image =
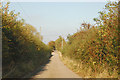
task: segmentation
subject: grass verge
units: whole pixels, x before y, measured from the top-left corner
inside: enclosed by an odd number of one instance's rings
[[[102,67],[98,68],[100,69],[95,72],[92,70],[92,68],[82,63],[82,62],[71,59],[68,57],[66,57],[62,56],[60,52],[59,51],[60,58],[63,63],[70,69],[77,74],[83,78],[118,78],[117,70],[115,68],[112,73],[111,75],[110,73],[107,67],[106,67],[103,69],[100,68]]]

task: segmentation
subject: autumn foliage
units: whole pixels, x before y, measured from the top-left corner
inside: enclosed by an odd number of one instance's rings
[[[51,49],[54,50],[55,50],[55,41],[50,41],[48,44]]]
[[[94,20],[96,23],[94,26],[86,23],[84,23],[81,25],[81,29],[77,32],[72,35],[70,35],[69,34],[67,43],[64,47],[63,50],[61,50],[64,57],[69,57],[69,58],[79,62],[80,64],[81,62],[84,66],[85,67],[89,68],[90,67],[94,73],[101,73],[106,69],[108,72],[110,76],[114,73],[115,73],[114,70],[116,70],[116,73],[120,73],[120,72],[118,72],[119,67],[117,66],[118,64],[118,55],[120,55],[118,51],[119,46],[118,45],[118,11],[118,3],[116,2],[110,2],[105,5],[105,9],[103,11],[99,12],[99,18],[94,18]],[[118,75],[114,76],[112,77],[118,77]]]
[[[2,77],[5,78],[18,78],[23,77],[27,75],[32,72],[39,67],[49,59],[50,55],[51,49],[40,40],[40,37],[42,37],[36,30],[33,26],[25,23],[24,20],[19,18],[19,13],[17,14],[13,12],[15,11],[9,11],[9,3],[8,3],[2,6],[2,39],[2,72]]]

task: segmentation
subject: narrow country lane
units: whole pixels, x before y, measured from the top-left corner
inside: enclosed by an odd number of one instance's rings
[[[52,56],[53,55],[50,60],[50,64],[49,62],[44,68],[44,71],[41,71],[31,78],[80,78],[80,77],[65,66],[61,61],[58,54],[57,55],[57,51],[54,52],[52,52]]]

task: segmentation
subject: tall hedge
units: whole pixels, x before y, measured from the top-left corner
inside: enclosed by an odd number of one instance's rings
[[[116,2],[109,2],[105,5],[105,9],[103,11],[99,12],[99,16],[98,18],[94,18],[94,21],[97,23],[93,26],[89,24],[85,23],[84,22],[81,26],[81,27],[80,31],[68,36],[68,40],[66,45],[64,47],[62,51],[64,57],[65,56],[70,57],[70,58],[83,63],[84,64],[89,67],[89,66],[95,71],[99,70],[101,73],[105,68],[105,67],[109,68],[108,71],[109,71],[111,75],[114,69],[118,70],[120,68],[117,66],[118,62],[118,55],[120,55],[118,51],[119,46],[118,43],[118,37],[119,39],[118,32],[118,3]]]
[[[13,11],[9,11],[9,3],[8,3],[2,6],[2,60],[3,58],[2,63],[2,77],[5,78],[9,78],[22,77],[32,72],[43,64],[49,59],[50,55],[51,49],[41,41],[39,36],[41,36],[42,35],[38,35],[38,33],[34,27],[32,25],[26,24],[24,20],[19,18],[19,13],[17,14]]]

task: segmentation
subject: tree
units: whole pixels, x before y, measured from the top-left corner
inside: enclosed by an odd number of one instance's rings
[[[29,73],[34,71],[37,68],[47,61],[49,59],[51,50],[48,46],[44,44],[40,38],[41,36],[32,25],[26,24],[22,18],[20,21],[18,14],[15,14],[14,11],[9,11],[9,3],[8,3],[2,6],[2,64],[2,78],[19,78],[24,76]]]
[[[53,50],[55,50],[55,41],[50,41],[48,44],[51,48]]]
[[[57,50],[61,50],[62,48],[66,43],[63,37],[59,36],[59,37],[55,42],[55,46]]]

